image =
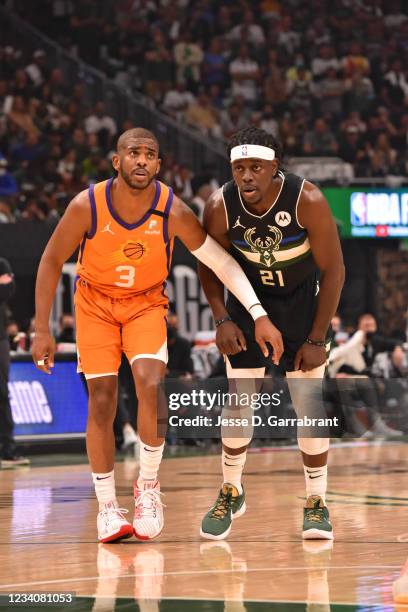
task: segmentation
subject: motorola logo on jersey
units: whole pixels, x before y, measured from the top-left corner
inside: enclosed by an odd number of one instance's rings
[[[30,381],[15,381],[9,382],[8,386],[13,420],[16,425],[52,423],[53,417],[47,396],[43,386],[38,380]]]
[[[287,227],[291,222],[291,214],[286,211],[279,211],[275,216],[275,221],[278,226],[283,227]]]

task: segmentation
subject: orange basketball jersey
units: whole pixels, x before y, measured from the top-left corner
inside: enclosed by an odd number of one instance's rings
[[[121,299],[145,292],[164,283],[169,273],[173,243],[168,237],[168,218],[173,200],[173,190],[159,181],[155,181],[156,188],[151,207],[139,221],[129,224],[122,220],[113,207],[111,197],[111,186],[114,178],[89,186],[89,195],[92,217],[91,231],[85,235],[80,247],[77,268],[78,276],[87,281],[95,288],[113,298]]]

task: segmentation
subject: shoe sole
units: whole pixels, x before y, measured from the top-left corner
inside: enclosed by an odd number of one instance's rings
[[[218,535],[215,535],[205,532],[200,527],[200,536],[205,539],[212,540],[221,540],[226,538],[229,534],[231,530],[232,526],[232,522],[226,531]],[[236,513],[232,514],[232,521],[240,517],[246,512],[246,504],[245,500],[241,507]]]
[[[133,527],[133,533],[136,538],[141,541],[147,541],[155,539],[160,536],[161,532],[162,532],[163,528],[156,534],[152,536],[139,535]]]
[[[333,540],[334,536],[333,531],[330,532],[328,531],[316,529],[308,529],[310,530],[303,531],[302,534],[302,538],[305,540]]]
[[[117,542],[124,539],[127,539],[133,536],[134,533],[133,528],[130,524],[129,526],[123,526],[120,530],[120,531],[112,535],[105,538],[98,540],[102,543],[110,543]],[[130,526],[130,531],[129,529]]]

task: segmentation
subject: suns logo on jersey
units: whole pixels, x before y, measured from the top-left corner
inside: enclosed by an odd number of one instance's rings
[[[145,242],[141,241],[128,241],[120,245],[119,249],[113,252],[109,258],[111,263],[116,264],[131,262],[136,265],[140,264],[147,255],[149,251],[149,248]]]

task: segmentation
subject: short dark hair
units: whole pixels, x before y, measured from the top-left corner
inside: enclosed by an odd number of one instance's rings
[[[273,149],[275,152],[275,156],[279,163],[279,169],[283,169],[282,165],[283,151],[282,143],[275,137],[264,130],[253,126],[244,128],[232,135],[232,136],[228,144],[228,156],[230,156],[231,150],[236,146],[248,144],[251,144],[263,146]]]
[[[137,127],[124,131],[119,137],[117,143],[117,152],[122,147],[126,146],[126,141],[130,138],[141,138],[150,139],[154,141],[159,149],[159,143],[157,137],[151,131],[141,127]]]

